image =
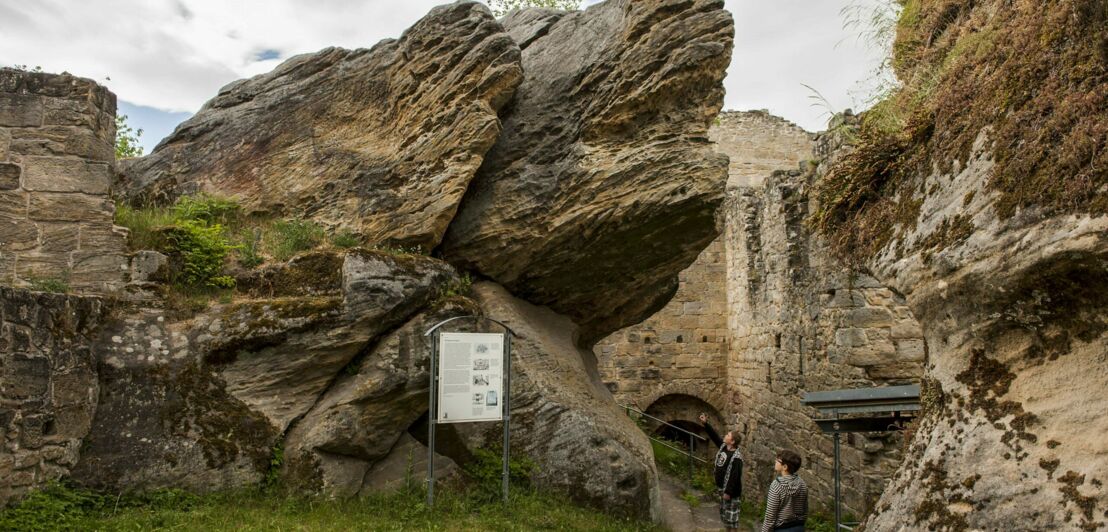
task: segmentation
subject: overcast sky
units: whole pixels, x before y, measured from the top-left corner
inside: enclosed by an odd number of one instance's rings
[[[147,152],[229,81],[266,72],[288,57],[330,46],[369,47],[383,38],[397,37],[440,0],[0,0],[0,66],[25,65],[53,72],[66,71],[102,82],[119,96],[121,114],[128,114],[132,125],[147,130],[141,141]],[[845,28],[840,11],[849,4],[874,4],[882,0],[725,0],[736,21],[736,44],[726,83],[726,110],[767,109],[814,132],[825,127],[827,106],[814,106],[807,84],[820,92],[835,110],[863,107],[873,84],[868,84],[882,53]],[[587,6],[598,0],[584,0]]]

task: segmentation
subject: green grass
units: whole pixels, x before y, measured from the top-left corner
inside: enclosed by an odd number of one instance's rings
[[[647,523],[619,519],[573,505],[562,498],[530,492],[513,494],[509,504],[478,502],[464,494],[461,488],[437,490],[435,509],[426,508],[424,492],[416,490],[359,498],[328,500],[268,495],[255,491],[198,496],[179,491],[164,491],[137,497],[119,497],[70,489],[55,485],[30,496],[22,505],[0,512],[0,530],[25,531],[52,530],[142,531],[153,530],[257,531],[282,530],[313,531],[345,530],[404,531],[411,530],[501,530],[506,531],[529,530],[650,531],[662,529]]]

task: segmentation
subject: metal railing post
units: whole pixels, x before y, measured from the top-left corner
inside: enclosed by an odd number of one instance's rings
[[[688,441],[687,470],[688,468],[688,481],[690,486],[692,486],[693,480],[693,441],[692,434],[689,434]]]
[[[502,479],[503,499],[506,504],[509,497],[509,490],[510,468],[509,464],[510,456],[510,406],[511,374],[511,334],[505,334],[505,358],[503,366],[504,370],[504,391],[502,399],[502,403],[504,424],[503,445],[503,464]]]
[[[840,469],[840,432],[834,432],[834,486],[835,508],[835,530],[838,531],[841,529],[841,503],[840,484],[841,480]]]
[[[439,337],[437,329],[432,337],[431,361],[430,366],[430,380],[428,424],[428,466],[427,481],[428,485],[427,500],[428,508],[432,508],[434,503],[434,465],[435,443],[435,424],[437,417],[436,407],[437,373],[437,365]]]

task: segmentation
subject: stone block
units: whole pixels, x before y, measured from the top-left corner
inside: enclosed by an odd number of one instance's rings
[[[30,415],[22,417],[20,434],[22,447],[31,450],[40,448],[44,443],[44,436],[43,432],[46,419],[41,415]]]
[[[33,484],[35,479],[35,472],[32,470],[23,470],[12,472],[7,478],[7,485],[14,487],[18,487],[29,486]]]
[[[869,328],[876,327],[890,327],[895,324],[895,319],[892,313],[889,309],[882,307],[867,307],[850,310],[844,316],[844,323],[853,327]]]
[[[10,131],[8,129],[0,127],[0,161],[7,161],[10,155],[11,135]]]
[[[50,254],[28,253],[19,255],[16,262],[16,277],[25,281],[36,279],[64,280],[69,278],[70,266],[68,256],[63,254]]]
[[[43,356],[36,356],[20,353],[12,354],[5,362],[4,369],[4,379],[0,386],[0,396],[9,399],[19,400],[43,397],[48,391],[50,375],[50,367],[49,360]]]
[[[14,282],[16,255],[9,252],[0,251],[0,284],[5,284],[9,285]]]
[[[924,339],[902,339],[896,341],[896,355],[899,360],[906,361],[922,362],[926,357],[926,348]]]
[[[33,250],[38,247],[38,228],[36,224],[24,219],[0,215],[0,252],[16,252]]]
[[[78,250],[78,242],[79,228],[77,224],[69,223],[40,223],[41,235],[40,253],[66,253]]]
[[[161,253],[154,251],[144,250],[135,253],[131,261],[131,282],[160,282],[168,280],[168,257]],[[605,353],[608,354],[614,351],[614,346],[604,346]]]
[[[110,142],[102,138],[96,133],[85,128],[62,126],[51,126],[38,128],[11,129],[11,152],[26,156],[75,156],[99,162],[114,163],[114,148]]]
[[[109,219],[99,223],[83,224],[80,229],[80,251],[96,251],[108,253],[126,253],[128,231],[122,227],[114,226]]]
[[[68,98],[45,97],[43,101],[43,118],[42,125],[47,126],[80,126],[88,128],[97,128],[99,124],[98,120],[100,112],[90,100],[86,98],[75,99]]]
[[[122,283],[129,266],[127,257],[123,254],[111,254],[100,251],[79,251],[72,253],[72,270],[70,276],[70,283],[75,286],[93,286],[105,283]]]
[[[111,182],[111,170],[107,163],[91,163],[79,158],[33,156],[23,158],[23,188],[29,191],[56,192],[82,192],[88,194],[108,194]]]
[[[44,221],[84,221],[93,220],[99,217],[103,219],[110,219],[113,209],[113,203],[105,196],[99,196],[76,193],[57,193],[42,192],[30,194],[29,205],[30,219]]]
[[[12,163],[0,162],[0,190],[13,190],[19,188],[20,184],[21,170],[20,166]]]
[[[19,191],[0,191],[0,218],[6,218],[23,219],[27,218],[28,208],[28,199],[26,193]]]
[[[863,346],[867,344],[866,330],[858,328],[843,328],[835,330],[835,345],[845,347],[854,347]]]
[[[42,97],[32,94],[0,93],[0,127],[37,127],[42,125],[44,111]]]
[[[913,319],[905,319],[897,322],[891,329],[891,337],[895,339],[923,338],[923,332],[921,327],[917,321]]]

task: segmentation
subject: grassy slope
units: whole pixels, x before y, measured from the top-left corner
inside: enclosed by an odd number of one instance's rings
[[[192,496],[178,492],[137,501],[124,501],[117,506],[111,496],[94,496],[94,500],[67,504],[75,492],[55,487],[53,493],[32,498],[21,506],[0,513],[0,530],[88,530],[121,531],[171,530],[240,531],[283,530],[312,531],[347,530],[441,530],[445,531],[482,530],[551,530],[642,531],[661,530],[647,523],[621,520],[577,506],[558,498],[532,493],[515,494],[508,506],[478,501],[447,491],[437,499],[435,511],[426,510],[423,494],[416,491],[373,496],[361,499],[325,500],[284,497],[253,492]]]

